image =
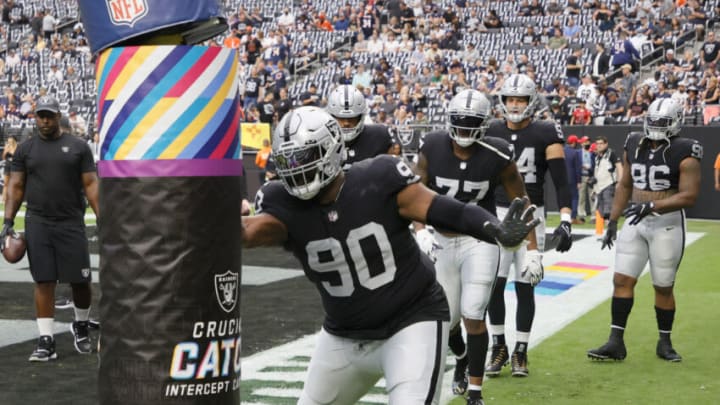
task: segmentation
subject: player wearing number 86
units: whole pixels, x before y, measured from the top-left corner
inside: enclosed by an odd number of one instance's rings
[[[523,216],[524,202],[518,198],[502,223],[485,209],[436,194],[421,184],[419,178],[402,158],[386,155],[356,163],[346,172],[342,170],[344,147],[341,130],[334,118],[319,108],[301,107],[286,113],[273,134],[273,152],[280,181],[267,182],[258,192],[255,201],[256,215],[243,218],[243,246],[248,247],[274,245],[289,246],[320,293],[326,315],[310,364],[299,404],[355,404],[381,377],[385,377],[390,404],[438,404],[444,364],[449,316],[448,305],[442,288],[436,280],[432,262],[419,249],[409,228],[412,220],[510,246],[519,244],[539,222],[532,219],[532,209]]]
[[[655,309],[659,335],[656,351],[657,356],[671,362],[681,361],[681,357],[673,348],[670,338],[675,312],[674,284],[678,268],[683,255],[685,240],[685,217],[683,209],[692,206],[699,195],[701,175],[700,164],[703,154],[703,147],[698,141],[678,136],[683,118],[683,107],[674,100],[659,98],[649,106],[645,119],[643,133],[635,132],[629,134],[626,140],[621,178],[617,186],[606,234],[602,243],[602,248],[613,246],[617,230],[617,221],[622,214],[626,220],[617,242],[611,317],[611,332],[608,342],[602,346],[588,351],[589,358],[603,360],[608,359],[621,360],[625,358],[624,331],[634,300],[634,288],[648,261],[655,294]]]

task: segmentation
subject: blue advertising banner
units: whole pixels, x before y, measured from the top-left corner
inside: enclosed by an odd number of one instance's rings
[[[195,23],[209,20],[216,17],[224,18],[224,13],[219,0],[79,0],[82,21],[90,42],[92,52],[96,53],[114,45],[135,37],[172,27],[189,23]]]

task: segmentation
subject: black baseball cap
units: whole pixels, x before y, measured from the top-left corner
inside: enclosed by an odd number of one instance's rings
[[[57,100],[49,96],[43,96],[38,99],[35,110],[36,112],[43,111],[47,111],[55,113],[60,113],[60,108],[59,104]]]

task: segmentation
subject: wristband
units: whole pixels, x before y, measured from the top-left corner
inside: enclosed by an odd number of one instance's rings
[[[4,225],[5,225],[9,227],[13,227],[14,225],[14,220],[10,218],[5,218],[4,221]]]

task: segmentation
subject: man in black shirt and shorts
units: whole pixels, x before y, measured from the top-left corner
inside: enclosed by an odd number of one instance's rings
[[[44,96],[38,100],[35,112],[39,136],[32,137],[18,146],[12,163],[8,190],[8,202],[5,207],[3,228],[0,237],[2,241],[12,230],[14,219],[23,201],[27,200],[27,210],[25,219],[27,250],[31,273],[35,282],[34,294],[38,327],[40,335],[36,349],[30,356],[29,361],[47,361],[57,359],[53,334],[55,288],[58,282],[71,284],[76,319],[71,328],[74,338],[75,347],[79,353],[88,354],[93,351],[88,332],[88,323],[91,299],[91,278],[89,254],[84,222],[85,196],[98,217],[98,182],[92,152],[84,141],[60,130],[61,115],[58,102],[54,98]]]

